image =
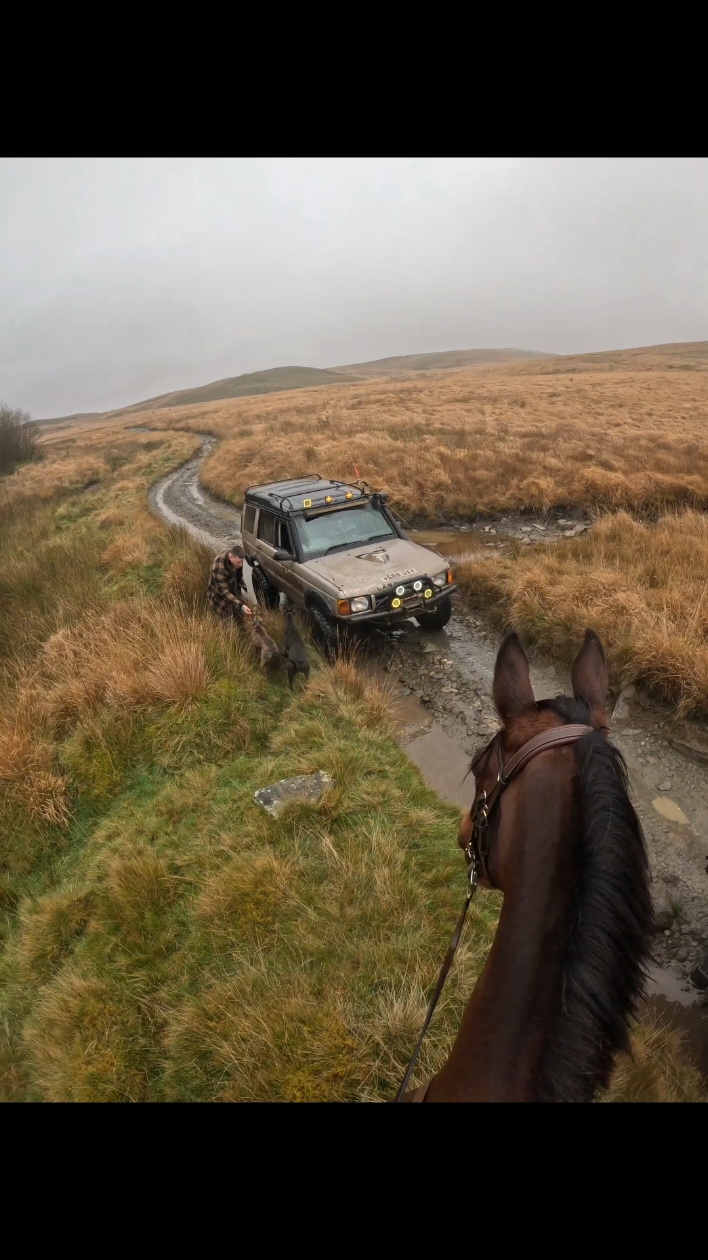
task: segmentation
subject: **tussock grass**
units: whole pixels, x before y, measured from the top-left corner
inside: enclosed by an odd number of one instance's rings
[[[622,1055],[617,1064],[610,1087],[600,1101],[606,1102],[670,1103],[683,1102],[708,1102],[708,1094],[699,1072],[692,1064],[686,1050],[684,1034],[657,1019],[649,1019],[644,1023],[636,1025],[633,1034],[631,1055]]]
[[[708,713],[708,519],[702,512],[690,510],[667,514],[654,523],[642,523],[623,512],[604,516],[591,531],[570,543],[537,546],[531,555],[522,555],[520,549],[505,557],[472,552],[456,569],[457,580],[474,601],[524,633],[527,639],[551,654],[569,659],[573,647],[588,625],[596,629],[605,644],[617,685],[636,679],[657,689],[683,713]]]
[[[356,468],[377,487],[387,491],[403,515],[432,519],[439,514],[466,517],[475,512],[505,508],[547,508],[566,505],[657,510],[676,504],[704,505],[708,500],[708,441],[705,434],[705,358],[695,359],[696,371],[678,371],[668,347],[665,356],[652,351],[605,359],[557,360],[482,367],[396,380],[376,380],[264,397],[233,400],[141,413],[134,422],[212,431],[223,440],[202,471],[205,485],[219,495],[240,503],[244,485],[299,475],[315,469],[343,478],[353,478]]]

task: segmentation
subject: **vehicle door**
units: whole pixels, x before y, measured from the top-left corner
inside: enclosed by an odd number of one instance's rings
[[[261,508],[259,512],[257,527],[258,549],[258,558],[265,573],[277,588],[288,595],[292,595],[292,582],[288,574],[289,565],[275,561],[274,554],[281,546],[281,539],[285,536],[288,545],[283,549],[292,553],[292,549],[286,523],[282,521],[272,513]]]

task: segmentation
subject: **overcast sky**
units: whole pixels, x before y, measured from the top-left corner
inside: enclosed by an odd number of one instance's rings
[[[154,394],[277,365],[331,366],[397,354],[480,347],[515,347],[567,353],[708,338],[708,164],[706,160],[270,159],[0,160],[0,399],[39,418],[118,407]]]

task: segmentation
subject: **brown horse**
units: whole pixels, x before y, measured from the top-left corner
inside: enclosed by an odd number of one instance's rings
[[[628,1046],[628,1026],[642,992],[652,930],[652,915],[646,853],[640,823],[628,797],[626,769],[621,754],[608,742],[605,710],[608,676],[602,642],[589,630],[572,670],[573,697],[535,702],[526,657],[516,633],[506,636],[496,660],[493,695],[504,728],[472,762],[476,785],[475,804],[459,830],[458,844],[469,852],[477,803],[494,790],[501,761],[505,764],[534,736],[565,724],[583,724],[594,728],[569,745],[546,749],[528,761],[502,792],[489,816],[487,861],[480,882],[504,891],[503,907],[493,947],[466,1008],[450,1057],[426,1088],[405,1094],[402,1101],[450,1102],[515,1101],[590,1102],[609,1079],[616,1054]]]

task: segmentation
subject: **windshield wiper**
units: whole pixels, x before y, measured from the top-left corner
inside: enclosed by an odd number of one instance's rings
[[[374,541],[391,537],[396,537],[392,533],[374,535],[367,538],[348,541],[332,545],[325,550],[321,555],[327,555],[339,549],[351,549],[362,546]]]

